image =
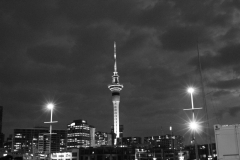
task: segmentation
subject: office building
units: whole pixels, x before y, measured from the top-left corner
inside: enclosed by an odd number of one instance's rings
[[[13,141],[13,151],[16,152],[27,153],[31,152],[40,153],[44,153],[49,151],[49,128],[45,127],[35,127],[35,128],[15,129],[14,128]],[[51,152],[57,152],[66,150],[66,130],[53,130],[52,138],[51,143]]]
[[[113,110],[114,120],[114,131],[113,133],[117,136],[114,139],[114,145],[118,144],[117,143],[117,140],[120,136],[119,123],[120,125],[119,118],[119,112],[120,94],[121,89],[122,91],[123,85],[119,83],[119,76],[117,70],[116,52],[116,44],[114,41],[114,62],[115,60],[114,66],[114,70],[112,78],[112,84],[110,85],[108,85],[108,87],[112,93]]]
[[[112,138],[110,133],[103,132],[97,131],[95,134],[95,139],[96,145],[97,147],[104,146],[111,146],[112,142],[111,144],[111,138]]]
[[[75,120],[67,126],[67,149],[78,148],[83,148],[90,147],[91,143],[93,143],[94,146],[94,142],[92,142],[91,141],[91,137],[93,137],[94,136],[90,134],[95,134],[93,129],[90,133],[91,128],[95,128],[94,127],[87,124],[87,121],[80,119],[79,120]]]
[[[61,152],[66,150],[66,130],[53,130],[54,135],[53,133],[51,136],[51,140],[53,145],[51,145],[51,152]],[[38,139],[37,148],[39,153],[43,153],[47,151],[49,151],[49,137],[50,139],[49,135],[43,134],[45,133],[40,133],[38,137]]]

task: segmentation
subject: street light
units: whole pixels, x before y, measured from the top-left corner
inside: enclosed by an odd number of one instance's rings
[[[198,151],[197,144],[195,138],[195,132],[198,131],[199,127],[200,127],[198,122],[195,119],[194,111],[198,109],[203,109],[201,108],[194,108],[193,98],[193,94],[195,90],[193,87],[189,87],[187,90],[188,93],[190,93],[191,99],[191,108],[189,109],[183,109],[186,110],[191,110],[192,112],[192,120],[189,124],[189,128],[193,133],[193,139],[195,147],[196,158],[197,160],[199,159],[198,155]]]
[[[49,123],[50,124],[49,135],[49,160],[51,160],[51,135],[56,133],[52,133],[52,125],[53,123],[57,123],[57,121],[52,121],[52,117],[54,106],[54,104],[52,103],[48,103],[47,106],[48,110],[49,108],[51,112],[50,121],[51,122],[43,122],[45,123]]]
[[[194,121],[191,121],[189,124],[189,128],[194,131],[197,131],[198,130],[200,126],[199,126],[198,122]]]

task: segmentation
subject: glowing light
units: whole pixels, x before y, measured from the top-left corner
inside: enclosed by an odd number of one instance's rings
[[[47,108],[49,109],[53,109],[54,108],[54,104],[53,103],[49,103],[48,105],[47,103]]]
[[[199,122],[193,121],[189,123],[189,127],[190,129],[195,131],[199,129],[199,127],[200,127],[198,123]]]
[[[191,94],[194,92],[194,88],[191,87],[187,89],[187,92]]]

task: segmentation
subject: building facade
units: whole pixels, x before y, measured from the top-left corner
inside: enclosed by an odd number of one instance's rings
[[[75,120],[67,126],[67,149],[78,148],[83,148],[90,147],[91,145],[91,137],[93,137],[94,136],[90,134],[95,134],[94,131],[90,132],[91,128],[95,128],[94,127],[89,125],[86,120],[78,119],[80,120]]]
[[[4,143],[4,147],[5,151],[10,152],[12,152],[13,141],[13,137],[11,133]]]
[[[142,144],[141,141],[141,137],[123,137],[122,140],[122,145],[125,146],[137,146],[141,144]]]
[[[50,139],[49,130],[46,126],[46,128],[42,127],[36,127],[36,128],[16,129],[14,129],[13,140],[13,152],[30,153],[28,152],[35,153],[41,153],[48,152],[49,150],[49,141]],[[51,152],[57,152],[66,150],[66,130],[53,130],[52,138],[51,143]]]
[[[173,135],[168,134],[159,136],[144,137],[144,144],[147,144],[152,145],[152,146],[161,148],[166,149],[172,149],[179,150],[183,149],[184,145],[183,144],[183,137],[178,135]]]
[[[95,139],[96,147],[105,146],[111,146],[112,144],[112,135],[109,133],[97,131],[95,134]]]

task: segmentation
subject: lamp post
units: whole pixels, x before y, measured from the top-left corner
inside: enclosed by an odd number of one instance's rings
[[[195,118],[194,111],[198,109],[203,109],[201,108],[194,108],[193,98],[194,88],[191,87],[187,89],[187,92],[190,93],[191,99],[191,104],[192,108],[188,109],[183,109],[186,110],[191,110],[192,112],[192,120],[189,124],[189,128],[193,133],[192,137],[195,147],[196,160],[198,160],[199,159],[198,154],[198,150],[195,136],[195,132],[199,129],[199,125],[196,121]]]
[[[50,122],[43,122],[45,123],[49,123],[50,124],[49,135],[49,160],[51,160],[51,135],[55,133],[52,133],[52,125],[53,123],[57,123],[59,121],[52,121],[52,117],[54,105],[53,103],[48,103],[47,106],[48,110],[49,108],[51,112],[50,118]]]

